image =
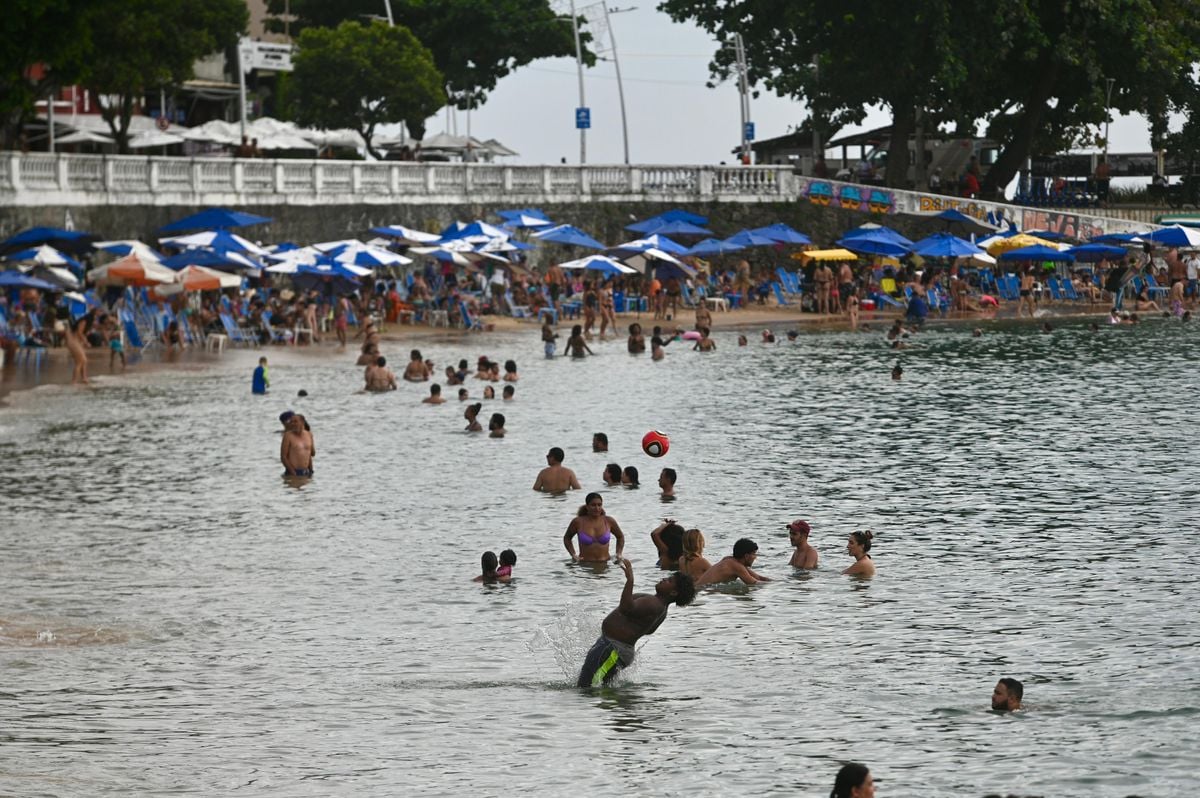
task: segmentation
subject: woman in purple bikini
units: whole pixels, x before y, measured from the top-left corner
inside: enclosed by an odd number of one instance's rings
[[[604,562],[610,558],[609,545],[611,539],[616,538],[616,550],[615,559],[620,562],[624,544],[624,536],[616,520],[605,514],[602,495],[596,493],[589,493],[574,519],[570,523],[563,537],[564,545],[574,561],[587,562]],[[578,536],[579,550],[577,555],[573,539]]]

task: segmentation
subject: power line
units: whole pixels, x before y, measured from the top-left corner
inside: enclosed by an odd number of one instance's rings
[[[653,84],[683,86],[708,89],[704,84],[693,81],[677,81],[653,79],[648,79],[625,77],[625,81]],[[575,73],[562,70],[547,69],[538,67],[526,66],[523,70],[574,77]],[[616,80],[616,76],[605,75],[589,72],[587,77],[608,80]]]

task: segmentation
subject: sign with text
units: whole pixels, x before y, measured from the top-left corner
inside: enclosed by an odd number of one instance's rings
[[[755,141],[755,122],[746,122],[744,128],[744,139],[747,141]]]
[[[284,72],[289,72],[293,71],[292,60],[292,45],[255,41],[247,39],[242,39],[239,44],[242,70],[246,72],[253,70],[268,70]]]
[[[586,107],[579,107],[575,109],[575,127],[578,129],[590,129],[591,125],[590,120],[590,108]]]

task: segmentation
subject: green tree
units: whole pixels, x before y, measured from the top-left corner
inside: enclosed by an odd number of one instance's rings
[[[233,47],[245,29],[248,15],[243,0],[119,0],[93,20],[92,35],[97,44],[87,85],[108,99],[102,103],[102,114],[110,128],[121,152],[128,152],[129,124],[136,104],[146,91],[184,82],[192,76],[195,61],[207,55]]]
[[[48,96],[52,89],[78,81],[85,73],[92,46],[91,26],[93,11],[105,5],[108,0],[7,0],[4,11],[0,16],[0,118],[4,148],[12,148],[23,123],[32,115],[35,102]],[[30,68],[40,64],[45,66],[42,78],[34,78]]]
[[[376,22],[365,24],[348,20],[333,28],[312,27],[304,31],[299,38],[291,85],[295,121],[301,124],[325,129],[350,127],[358,132],[372,156],[379,157],[370,140],[379,124],[404,122],[415,137],[423,136],[425,120],[445,104],[443,77],[434,64],[432,55],[407,28]]]
[[[434,63],[443,75],[451,103],[462,109],[479,106],[499,80],[519,67],[541,58],[575,55],[572,26],[553,12],[547,0],[390,0],[395,23],[408,28],[433,53]],[[291,34],[312,26],[335,27],[344,20],[378,19],[385,9],[382,0],[267,0],[271,14],[282,15],[286,7],[294,18],[287,24]],[[283,30],[284,24],[278,16],[271,25],[274,30]],[[585,59],[589,65],[594,63],[594,55],[585,51]]]

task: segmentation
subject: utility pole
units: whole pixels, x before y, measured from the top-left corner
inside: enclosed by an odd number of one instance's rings
[[[583,73],[582,54],[581,42],[575,0],[570,0],[570,11],[576,50],[579,93],[579,109],[586,108]],[[580,165],[586,164],[586,128],[581,126],[577,123],[580,135]]]
[[[1104,140],[1104,153],[1106,162],[1109,152],[1109,131],[1111,119],[1111,97],[1116,78],[1106,78],[1106,116]]]
[[[748,135],[750,119],[747,68],[744,44],[741,34],[735,34],[735,54],[738,74],[740,119],[741,123],[741,159],[743,164],[750,164],[750,148]]]
[[[814,98],[819,92],[819,58],[814,58],[812,65],[814,84],[809,104],[810,108],[810,123],[812,130],[812,144],[813,174],[816,174],[816,165],[822,154],[822,143],[817,121],[817,117]]]
[[[623,90],[623,85],[616,42],[611,28],[610,13],[620,13],[635,10],[634,8],[627,8],[621,9],[617,8],[609,9],[605,0],[600,3],[604,16],[604,23],[607,30],[616,74],[622,125],[624,161],[625,165],[630,165],[629,141],[625,102]]]

